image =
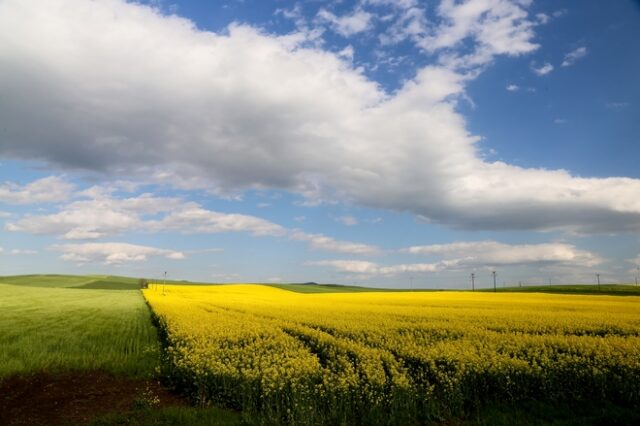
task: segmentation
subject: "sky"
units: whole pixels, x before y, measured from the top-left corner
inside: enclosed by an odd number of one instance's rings
[[[640,3],[636,1],[562,0],[421,0],[251,1],[0,0],[0,275],[40,273],[110,274],[214,282],[317,282],[405,288],[470,288],[472,272],[477,287],[493,287],[493,270],[499,286],[571,283],[634,282],[640,273],[640,52]]]

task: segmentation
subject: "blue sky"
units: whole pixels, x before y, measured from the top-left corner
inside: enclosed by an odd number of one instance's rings
[[[92,2],[84,0],[0,0],[0,259],[0,274],[47,273],[98,273],[158,277],[166,270],[172,278],[220,282],[333,282],[387,287],[466,288],[474,271],[480,286],[492,286],[491,270],[497,270],[499,283],[594,282],[597,273],[607,282],[634,282],[640,262],[640,83],[640,56],[635,41],[640,39],[640,4],[632,2],[495,0],[223,1]]]

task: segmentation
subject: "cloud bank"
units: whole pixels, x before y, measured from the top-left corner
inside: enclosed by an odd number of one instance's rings
[[[62,253],[61,258],[64,260],[75,262],[80,264],[92,262],[100,262],[109,265],[118,265],[126,263],[146,261],[150,257],[162,257],[173,260],[181,260],[186,257],[182,252],[132,244],[122,243],[105,242],[105,243],[67,244],[53,246],[52,249]]]
[[[68,200],[72,191],[74,186],[58,176],[49,176],[24,185],[20,185],[12,182],[7,182],[0,185],[0,202],[10,204],[24,205],[25,204],[50,203],[64,201]]]
[[[308,262],[309,265],[329,267],[341,272],[370,276],[390,276],[405,273],[419,273],[480,268],[490,268],[510,266],[525,266],[529,265],[559,267],[593,267],[603,262],[602,258],[591,252],[579,249],[572,245],[564,243],[554,243],[515,245],[491,241],[482,241],[478,242],[460,242],[448,244],[410,247],[402,250],[407,253],[419,255],[434,256],[440,258],[430,263],[408,263],[389,265],[380,265],[374,262],[358,260],[327,260]]]
[[[464,118],[456,111],[456,99],[465,95],[465,84],[497,55],[522,55],[535,49],[534,27],[526,12],[527,1],[442,1],[438,11],[444,22],[432,35],[413,31],[413,41],[429,40],[440,61],[424,67],[396,93],[389,94],[338,55],[307,45],[305,32],[276,37],[247,26],[233,25],[220,34],[197,30],[191,22],[142,5],[115,0],[95,2],[83,0],[5,0],[0,3],[0,129],[0,156],[19,159],[37,159],[62,168],[168,183],[183,187],[215,188],[222,193],[258,188],[279,188],[300,194],[310,201],[345,200],[367,206],[408,212],[451,227],[473,229],[563,230],[583,233],[640,231],[640,180],[620,177],[588,178],[572,176],[568,171],[523,168],[500,162],[487,162],[478,153],[478,137],[467,132]],[[29,198],[12,188],[2,187],[0,197],[16,203]],[[468,54],[452,54],[450,49],[469,43],[475,47]],[[418,12],[412,2],[402,2],[405,11]],[[127,218],[114,218],[114,227]]]
[[[502,243],[494,241],[481,241],[477,242],[460,242],[447,244],[410,247],[402,251],[413,254],[442,256],[448,259],[455,259],[456,264],[464,263],[465,265],[488,266],[537,264],[548,263],[565,263],[574,265],[593,266],[603,262],[600,257],[588,251],[577,249],[574,245],[563,243],[524,244],[517,245]]]
[[[373,255],[379,253],[379,248],[372,245],[335,239],[322,234],[309,233],[299,229],[290,229],[260,217],[245,214],[220,212],[207,209],[194,202],[187,202],[179,198],[157,197],[147,193],[120,199],[107,189],[100,187],[93,187],[88,190],[78,192],[69,196],[90,198],[60,205],[54,213],[36,215],[28,214],[6,223],[4,229],[10,232],[22,232],[38,235],[52,235],[67,240],[95,240],[132,232],[155,233],[176,232],[186,234],[244,233],[257,237],[280,237],[295,241],[306,242],[311,249],[358,255]],[[78,245],[65,245],[59,247],[71,247],[75,249]],[[134,256],[127,260],[137,260]]]

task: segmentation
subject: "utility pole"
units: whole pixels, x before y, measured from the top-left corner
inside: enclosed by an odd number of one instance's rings
[[[496,277],[496,272],[494,269],[492,272],[493,277],[494,291],[495,292],[497,292]]]
[[[412,276],[410,276],[410,289],[413,290],[413,283],[414,277]]]
[[[471,273],[471,279],[472,287],[472,291],[475,291],[475,273]]]
[[[601,290],[600,285],[601,285],[600,282],[600,274],[598,273],[596,274],[597,280],[598,289],[599,291]]]
[[[167,273],[165,270],[164,274],[163,285],[163,289],[162,293],[163,295],[165,294],[165,290],[166,280]]]
[[[637,272],[636,276],[635,281],[636,286],[638,286],[638,279],[640,275],[640,266],[637,267]]]

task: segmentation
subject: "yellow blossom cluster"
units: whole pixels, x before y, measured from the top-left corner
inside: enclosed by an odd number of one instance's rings
[[[387,292],[302,294],[261,285],[229,285],[221,286],[167,286],[164,291],[149,289],[143,291],[160,325],[166,344],[164,374],[177,386],[190,393],[201,404],[213,402],[261,415],[266,422],[299,424],[411,424],[428,422],[447,412],[462,412],[487,401],[605,399],[636,404],[640,399],[640,297],[624,297],[505,293],[435,292]]]

